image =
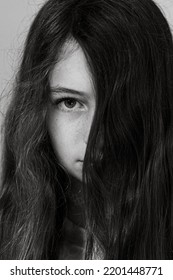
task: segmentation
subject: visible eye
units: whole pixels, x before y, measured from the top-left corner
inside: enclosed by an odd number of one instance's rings
[[[77,100],[73,98],[71,98],[67,97],[69,98],[64,98],[58,99],[52,103],[58,108],[58,110],[69,112],[74,111],[79,111],[84,109],[84,104],[81,103]]]
[[[63,101],[65,106],[70,109],[75,107],[77,103],[77,101],[73,99],[67,99]]]

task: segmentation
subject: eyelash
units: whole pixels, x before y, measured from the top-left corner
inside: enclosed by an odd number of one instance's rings
[[[62,111],[68,112],[79,111],[77,110],[81,111],[84,106],[84,105],[75,98],[67,97],[63,97],[65,98],[56,99],[58,100],[53,101],[53,106],[54,104],[57,108],[59,105],[59,107],[58,109]],[[70,108],[69,108],[65,105],[65,101],[75,102],[75,103],[74,107]],[[78,103],[79,108],[75,109],[75,108],[77,105]],[[61,107],[61,109],[60,106],[65,106],[63,107],[65,108]]]

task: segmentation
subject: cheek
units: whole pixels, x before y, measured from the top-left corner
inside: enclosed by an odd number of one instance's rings
[[[48,128],[49,126],[49,131],[53,146],[56,151],[57,155],[59,155],[61,159],[64,156],[68,156],[68,157],[73,154],[78,147],[79,146],[80,138],[80,128],[81,126],[79,122],[71,122],[70,119],[66,118],[62,118],[58,117],[60,118],[50,118]]]

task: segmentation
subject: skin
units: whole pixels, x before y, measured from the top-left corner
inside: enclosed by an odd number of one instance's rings
[[[96,101],[94,88],[91,75],[87,63],[85,56],[80,46],[75,41],[71,41],[64,44],[59,61],[55,66],[50,76],[50,83],[51,91],[50,102],[48,110],[47,121],[48,129],[54,150],[61,165],[65,168],[71,179],[72,194],[77,194],[81,191],[82,173],[83,162],[84,158],[89,134],[95,110],[95,105]],[[79,214],[80,210],[78,205],[74,206],[74,202],[69,201],[68,206],[70,210],[71,219],[77,221],[81,223],[81,218]]]

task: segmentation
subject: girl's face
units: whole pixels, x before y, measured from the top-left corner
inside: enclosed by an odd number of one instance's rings
[[[48,110],[48,129],[52,141],[53,147],[61,165],[63,165],[69,174],[82,181],[82,170],[86,147],[91,126],[95,110],[95,94],[91,76],[84,54],[80,46],[73,42],[69,42],[64,45],[60,59],[60,61],[55,66],[50,77],[50,83],[51,91],[50,102]]]

